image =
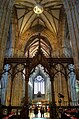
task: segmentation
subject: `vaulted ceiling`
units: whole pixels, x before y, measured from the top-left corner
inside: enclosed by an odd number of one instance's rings
[[[63,5],[62,0],[14,0],[16,1],[14,6],[16,13],[18,24],[18,36],[21,36],[22,37],[24,33],[25,33],[31,29],[32,29],[33,32],[33,29],[31,28],[36,28],[36,31],[41,32],[41,27],[48,30],[48,34],[51,34],[47,36],[48,37],[47,40],[51,35],[53,36],[49,39],[52,40],[52,43],[49,44],[54,44],[52,45],[56,48],[53,49],[56,49],[57,42],[57,38],[59,23],[60,15],[60,11]],[[35,46],[34,44],[30,51],[32,51],[31,55],[35,54],[34,51],[35,53],[37,49],[37,45],[39,44],[38,42]],[[43,44],[45,43],[41,44],[42,48],[42,49],[44,52],[44,54],[50,54],[48,53],[47,52],[47,48],[48,42],[46,46]],[[27,44],[26,43],[26,42],[24,43],[25,39],[29,39],[25,37],[26,38],[22,41],[20,40],[18,47],[19,48],[20,46],[27,47],[22,45],[24,44],[21,43]],[[39,38],[35,38],[35,40],[38,39],[39,41]],[[44,38],[41,40],[45,40],[45,38],[41,37]],[[43,36],[47,37],[45,35]],[[49,51],[51,49],[50,47]],[[55,39],[56,37],[56,41]],[[26,52],[25,54],[27,54]]]
[[[57,35],[58,31],[58,25],[59,19],[60,9],[62,6],[62,0],[16,0],[15,5],[15,9],[16,7],[18,21],[19,31],[19,35],[20,35],[30,28],[32,28],[34,26],[39,24],[50,30],[50,31],[54,33],[54,35]],[[37,10],[37,12],[40,12],[40,9],[42,9],[42,13],[35,13],[35,10]],[[37,9],[36,7],[37,5]]]

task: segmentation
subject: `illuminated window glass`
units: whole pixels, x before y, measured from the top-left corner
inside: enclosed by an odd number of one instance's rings
[[[41,94],[45,94],[45,85],[44,78],[41,78],[43,77],[39,75],[39,76],[36,77],[34,81],[34,94],[37,94],[40,90]]]

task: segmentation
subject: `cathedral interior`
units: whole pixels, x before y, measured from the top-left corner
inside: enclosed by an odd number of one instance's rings
[[[30,106],[37,105],[45,105],[55,107],[62,107],[67,108],[68,106],[73,107],[78,107],[79,103],[79,0],[0,0],[0,105],[2,105],[2,108],[6,108],[11,107],[11,109],[21,109],[25,105],[32,105]],[[56,109],[52,109],[53,116],[51,116],[51,119],[56,119],[55,117]],[[26,116],[28,115],[28,111],[26,111]],[[26,119],[25,117],[22,119]]]

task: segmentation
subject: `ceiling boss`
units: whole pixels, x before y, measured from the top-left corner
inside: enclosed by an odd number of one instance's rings
[[[35,13],[39,15],[39,14],[43,13],[43,8],[40,4],[36,4],[34,7],[34,9],[33,9]]]

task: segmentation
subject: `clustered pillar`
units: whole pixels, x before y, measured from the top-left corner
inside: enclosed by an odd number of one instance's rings
[[[79,81],[79,13],[78,15],[79,10],[78,6],[77,6],[79,2],[79,1],[75,0],[64,0],[64,5],[67,16],[68,26],[69,30],[70,38],[72,44],[72,48],[74,61],[76,74],[76,77]]]
[[[15,1],[16,0],[1,0],[0,3],[0,56],[1,54],[0,61],[0,77],[1,79],[1,75],[3,70],[4,59],[6,47],[7,39],[9,28],[11,16],[12,8]]]

